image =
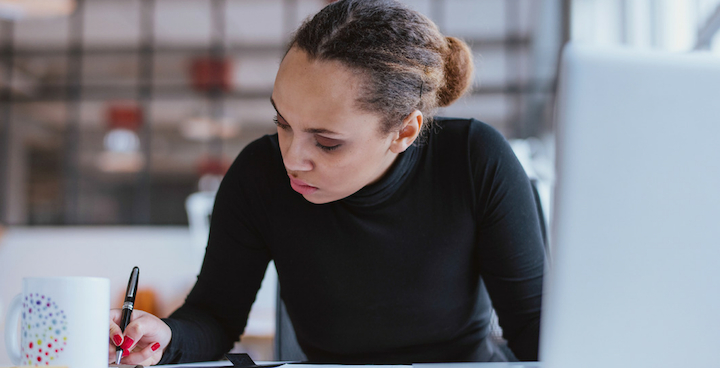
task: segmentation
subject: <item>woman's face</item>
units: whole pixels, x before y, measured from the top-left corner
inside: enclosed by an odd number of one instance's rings
[[[397,145],[399,133],[390,133],[384,137],[380,132],[381,116],[358,109],[356,105],[361,78],[336,61],[323,61],[311,60],[305,52],[294,47],[286,55],[280,66],[275,82],[271,100],[277,112],[277,127],[280,149],[291,187],[310,202],[320,204],[335,201],[346,197],[378,179],[385,173],[399,153],[406,149]]]

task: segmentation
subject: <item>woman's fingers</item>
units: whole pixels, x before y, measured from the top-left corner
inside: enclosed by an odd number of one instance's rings
[[[141,350],[131,352],[127,355],[123,354],[123,359],[122,357],[121,363],[126,364],[130,364],[147,366],[152,365],[158,362],[160,357],[159,356],[155,357],[156,353],[161,354],[159,350],[160,344],[156,342],[155,343],[149,344]]]
[[[116,362],[116,349],[114,346],[110,345],[109,348],[108,356],[108,360],[109,364],[115,364]]]
[[[109,363],[116,363],[116,347],[121,345],[123,342],[123,335],[122,331],[118,325],[116,321],[120,322],[119,321],[121,317],[121,309],[114,309],[110,311],[109,332],[110,341],[109,346]]]
[[[112,309],[110,313],[109,334],[110,338],[109,351],[109,362],[114,363],[116,358],[116,347],[120,346],[123,350],[123,356],[129,355],[129,352],[142,335],[138,333],[140,330],[134,321],[129,324],[124,333],[118,324],[122,317],[122,309]],[[134,330],[134,338],[127,335],[130,330]]]
[[[111,324],[109,332],[110,339],[115,346],[120,346],[123,342],[123,334],[120,328],[116,325],[114,326]]]
[[[135,310],[132,315],[131,321],[127,326],[123,332],[118,325],[122,314],[122,310],[111,310],[109,330],[110,332],[109,355],[109,362],[115,363],[115,350],[118,345],[123,351],[123,357],[120,363],[131,364],[153,365],[160,361],[164,350],[164,347],[168,345],[172,336],[172,332],[168,326],[161,320],[155,316],[139,310]]]
[[[110,339],[115,346],[120,346],[123,342],[123,333],[121,329],[118,324],[120,320],[122,311],[119,309],[112,309],[110,312],[109,333]]]
[[[122,316],[122,309],[111,309],[110,312],[110,323],[113,324],[117,325],[120,323]]]
[[[125,350],[132,351],[136,343],[142,339],[144,335],[144,327],[141,321],[136,320],[129,323],[124,332],[124,338],[122,344],[120,347]]]

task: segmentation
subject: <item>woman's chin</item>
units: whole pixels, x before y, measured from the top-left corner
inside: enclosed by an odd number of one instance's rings
[[[326,204],[332,202],[337,201],[343,198],[338,196],[328,195],[322,191],[318,190],[312,193],[308,194],[303,194],[303,197],[309,202],[320,205],[321,204]]]

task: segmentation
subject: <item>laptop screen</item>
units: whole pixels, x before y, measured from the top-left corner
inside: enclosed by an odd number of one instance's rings
[[[541,359],[545,368],[585,367],[688,367],[719,363],[715,352],[720,341],[720,59],[709,55],[669,54],[619,49],[596,49],[570,44],[565,48],[562,60],[557,110],[557,175],[553,222],[552,266],[546,279],[541,338]]]

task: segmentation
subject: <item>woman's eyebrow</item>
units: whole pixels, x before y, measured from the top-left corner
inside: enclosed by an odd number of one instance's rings
[[[302,131],[313,134],[325,134],[336,135],[340,135],[342,134],[323,128],[307,128]],[[287,121],[279,112],[272,97],[270,97],[270,101],[277,114],[286,121]]]

